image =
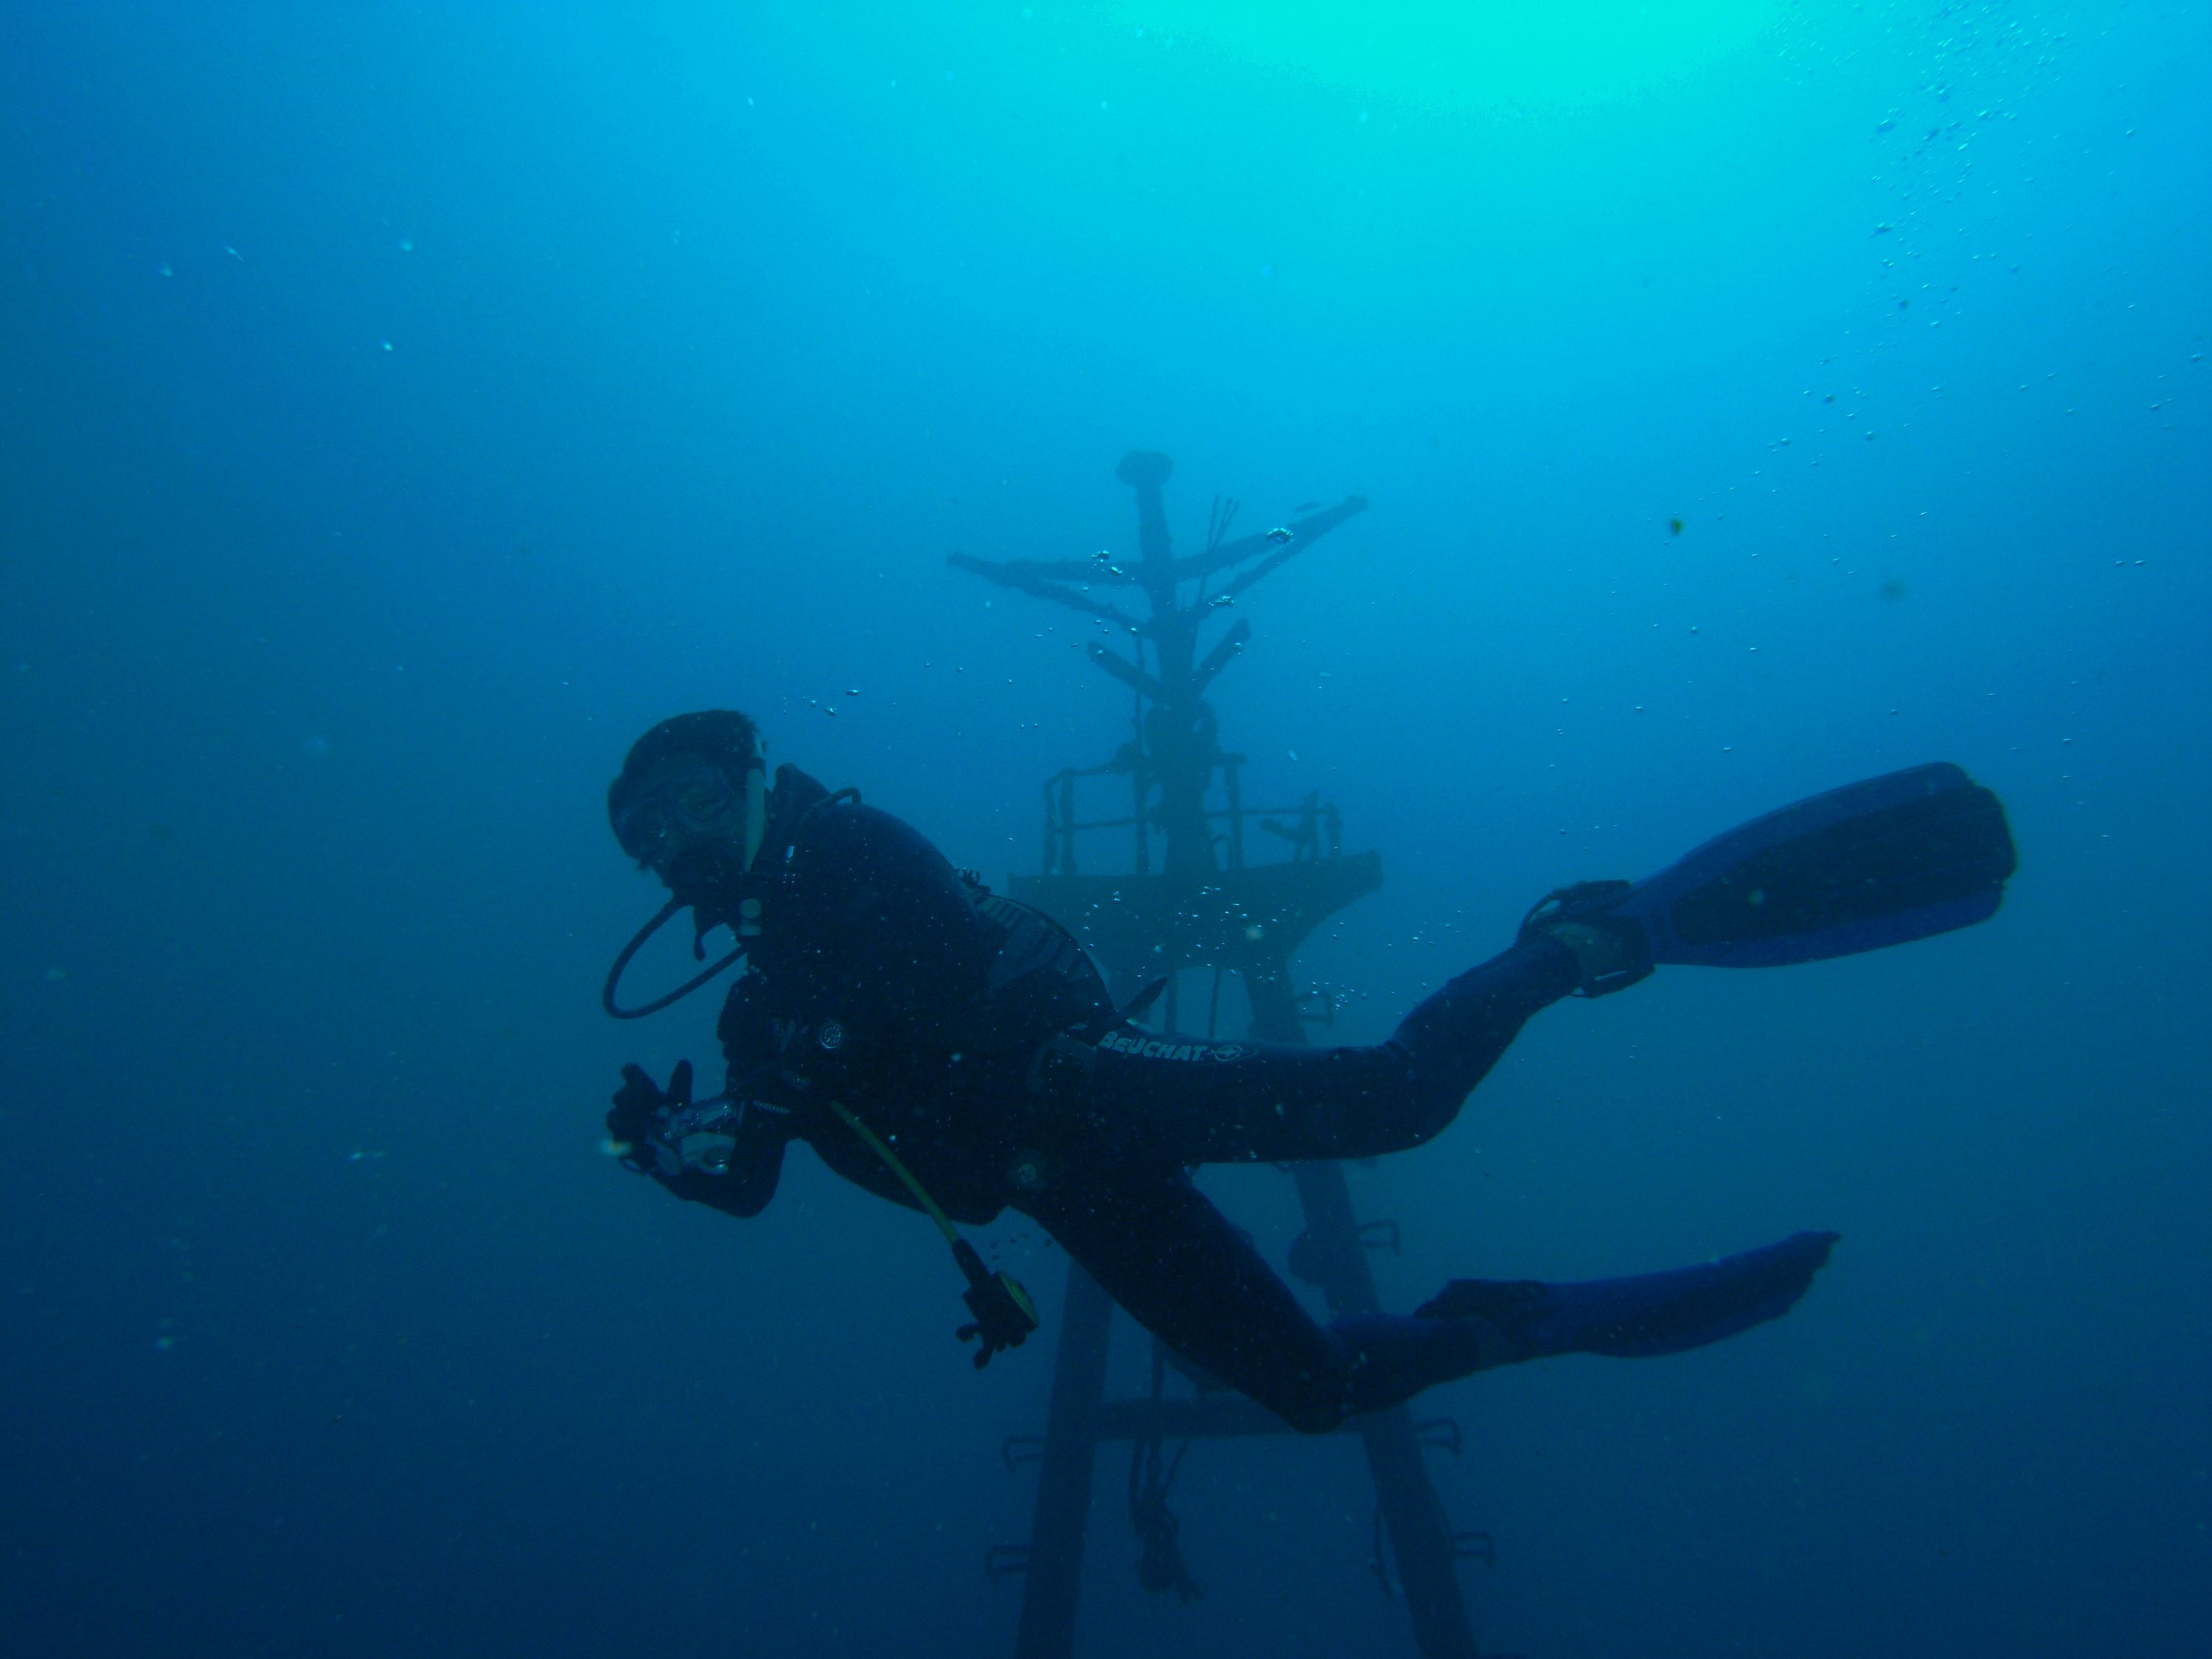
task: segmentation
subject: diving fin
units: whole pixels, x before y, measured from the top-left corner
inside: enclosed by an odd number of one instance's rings
[[[1703,1346],[1783,1316],[1802,1297],[1838,1240],[1836,1233],[1808,1231],[1765,1247],[1683,1269],[1620,1279],[1556,1284],[1531,1281],[1455,1280],[1415,1313],[1418,1318],[1480,1321],[1503,1339],[1505,1357],[1491,1363],[1510,1363],[1571,1352],[1589,1352],[1624,1358],[1656,1357]]]
[[[1900,944],[1979,923],[1996,913],[2018,860],[2001,801],[1955,764],[1938,762],[1844,786],[1755,818],[1704,844],[1672,866],[1638,884],[1589,883],[1551,894],[1531,912],[1523,933],[1580,923],[1623,933],[1641,930],[1644,962],[1740,968],[1770,967],[1847,955]],[[1620,986],[1601,982],[1588,988],[1595,994]]]

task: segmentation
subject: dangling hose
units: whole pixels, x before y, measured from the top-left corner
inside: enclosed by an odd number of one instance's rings
[[[635,1019],[659,1012],[691,994],[732,966],[745,951],[742,944],[672,992],[646,1005],[625,1008],[617,1002],[619,983],[628,966],[644,945],[685,905],[687,901],[673,896],[623,949],[614,962],[602,988],[602,1006],[610,1016],[618,1019]],[[695,939],[695,957],[703,957],[703,947]]]
[[[733,950],[672,992],[647,1004],[626,1009],[616,1002],[620,981],[629,963],[642,947],[689,901],[674,895],[617,955],[602,989],[602,1006],[610,1016],[620,1019],[636,1019],[660,1011],[695,992],[736,963],[746,951],[742,940]],[[798,817],[787,834],[793,843],[817,814],[828,807],[848,801],[857,805],[860,799],[859,790],[848,787],[834,793],[809,805]],[[694,944],[695,958],[703,958],[703,928]],[[757,915],[757,905],[745,914]],[[750,863],[745,873],[752,874]]]
[[[957,1263],[969,1287],[962,1296],[975,1322],[955,1333],[960,1340],[977,1340],[980,1346],[972,1363],[980,1370],[997,1352],[1020,1346],[1041,1322],[1028,1292],[1010,1273],[989,1270],[969,1241],[959,1235],[950,1218],[890,1147],[843,1103],[831,1097],[824,1102],[830,1110],[872,1150],[901,1183],[949,1243]]]

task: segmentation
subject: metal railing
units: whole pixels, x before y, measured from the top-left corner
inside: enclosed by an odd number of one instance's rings
[[[1092,768],[1066,768],[1049,776],[1044,785],[1043,871],[1047,876],[1078,874],[1077,836],[1099,831],[1133,830],[1135,874],[1152,872],[1152,839],[1165,832],[1150,803],[1153,776],[1139,757],[1133,765],[1111,763]],[[1338,808],[1312,790],[1293,806],[1247,806],[1242,799],[1241,767],[1248,757],[1225,751],[1217,757],[1224,805],[1203,810],[1204,819],[1225,825],[1225,833],[1212,839],[1229,871],[1247,868],[1247,822],[1289,844],[1291,862],[1338,857],[1341,851],[1341,823]],[[1119,775],[1129,777],[1134,806],[1127,816],[1083,820],[1077,817],[1076,783],[1081,779]]]

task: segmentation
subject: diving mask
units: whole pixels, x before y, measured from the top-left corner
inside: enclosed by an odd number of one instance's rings
[[[742,787],[720,769],[702,762],[672,769],[644,787],[615,814],[612,828],[625,853],[664,876],[679,853],[706,840],[721,841],[739,850],[743,866],[749,869],[765,831],[765,763],[756,757],[745,768]]]

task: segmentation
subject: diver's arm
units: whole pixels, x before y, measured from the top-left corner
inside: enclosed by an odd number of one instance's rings
[[[737,1103],[736,1115],[720,1118],[714,1128],[727,1144],[715,1148],[708,1168],[692,1158],[657,1159],[645,1167],[680,1200],[701,1203],[743,1218],[757,1215],[776,1190],[786,1146],[793,1134],[788,1100],[783,1098],[775,1068],[781,1046],[757,975],[747,971],[731,986],[718,1018],[716,1032],[726,1061],[724,1098]]]
[[[669,1191],[683,1200],[701,1203],[736,1217],[750,1218],[763,1210],[775,1192],[789,1136],[780,1121],[757,1110],[749,1111],[736,1136],[738,1144],[723,1174],[712,1174],[690,1167],[672,1176],[651,1170]]]
[[[745,1218],[758,1213],[774,1194],[790,1131],[785,1109],[757,1099],[749,1088],[694,1103],[691,1096],[692,1069],[689,1061],[678,1061],[664,1091],[635,1064],[623,1067],[623,1085],[613,1098],[606,1120],[610,1148],[634,1172],[649,1176],[678,1197]]]

